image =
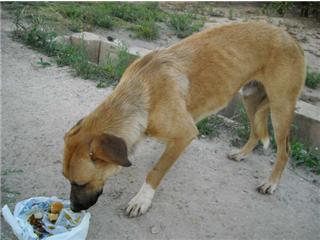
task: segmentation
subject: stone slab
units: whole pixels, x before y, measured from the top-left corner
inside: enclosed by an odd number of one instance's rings
[[[98,64],[99,60],[100,47],[101,41],[101,37],[98,35],[91,33],[87,32],[83,32],[81,33],[76,33],[72,35],[71,34],[70,40],[71,38],[71,44],[75,46],[80,47],[83,45],[87,53],[90,60],[91,61]]]

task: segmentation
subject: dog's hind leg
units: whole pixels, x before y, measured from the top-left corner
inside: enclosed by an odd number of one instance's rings
[[[295,59],[295,65],[291,64],[282,64],[278,63],[270,68],[270,71],[266,80],[265,88],[270,102],[271,117],[277,148],[276,160],[272,170],[272,173],[264,183],[258,187],[258,192],[265,194],[272,194],[276,188],[280,179],[289,157],[289,152],[290,148],[289,143],[289,135],[291,122],[294,114],[295,105],[300,91],[303,86],[305,77],[305,71],[303,62],[298,59]]]
[[[261,75],[261,80],[265,88],[270,104],[271,117],[277,148],[276,160],[272,170],[271,174],[257,189],[260,193],[267,194],[272,194],[275,190],[278,184],[289,157],[290,146],[289,145],[289,135],[291,122],[294,114],[295,105],[302,87],[303,88],[306,76],[306,65],[304,60],[303,51],[296,41],[292,41],[289,39],[285,40],[281,39],[283,46],[277,45],[277,47],[270,57],[269,64],[265,66]]]
[[[269,138],[267,126],[269,111],[269,102],[264,90],[263,86],[259,83],[255,83],[253,86],[247,85],[244,88],[241,93],[243,102],[247,113],[250,125],[250,135],[248,140],[246,144],[239,150],[232,152],[228,154],[228,158],[234,160],[239,161],[245,158],[254,148],[257,144],[259,139],[261,140],[265,149],[267,149],[269,145]]]
[[[156,189],[165,175],[166,173],[175,162],[181,154],[194,138],[198,135],[198,131],[191,116],[185,115],[187,116],[181,116],[181,122],[176,122],[174,128],[171,127],[172,131],[156,136],[166,141],[166,148],[164,152],[159,160],[147,175],[146,180],[140,190],[136,195],[129,203],[126,211],[129,217],[135,217],[144,214],[148,209],[151,205],[152,200]]]
[[[289,142],[288,138],[289,136],[290,126],[294,110],[295,102],[286,101],[282,101],[279,105],[275,105],[275,104],[271,106],[271,117],[274,130],[277,147],[277,159],[273,167],[272,173],[269,177],[263,184],[258,187],[258,191],[265,194],[272,194],[276,188],[289,157]]]

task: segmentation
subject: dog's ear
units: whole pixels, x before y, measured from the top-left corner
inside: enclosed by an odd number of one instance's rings
[[[90,147],[90,154],[92,154],[94,158],[97,158],[106,161],[110,161],[117,164],[121,166],[127,167],[131,166],[131,162],[128,159],[127,147],[125,141],[121,138],[108,134],[103,134],[98,136],[94,137]]]

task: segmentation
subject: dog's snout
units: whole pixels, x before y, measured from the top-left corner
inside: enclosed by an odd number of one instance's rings
[[[80,211],[75,205],[73,202],[71,202],[70,207],[73,212],[79,212]]]
[[[96,203],[99,197],[103,192],[103,189],[101,189],[93,193],[87,194],[89,193],[85,194],[73,191],[71,192],[70,197],[71,204],[70,205],[71,210],[75,212],[78,212],[82,210],[86,210],[92,206]]]
[[[70,207],[73,212],[81,212],[79,211],[84,210],[88,209],[76,203],[71,202],[71,203]]]

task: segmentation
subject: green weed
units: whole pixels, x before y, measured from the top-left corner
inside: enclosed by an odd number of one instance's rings
[[[112,59],[109,55],[106,61],[106,63],[103,67],[104,71],[109,73],[109,77],[107,78],[100,79],[100,80],[96,86],[100,88],[108,86],[108,85],[117,83],[130,63],[134,60],[133,56],[129,54],[126,46],[122,46],[119,50],[115,59]]]
[[[195,32],[198,32],[202,26],[203,26],[204,22],[200,20],[196,21],[194,20],[194,16],[190,14],[174,14],[170,16],[170,23],[172,27],[176,32],[176,35],[180,38],[184,38],[190,35]]]
[[[306,86],[312,88],[312,89],[316,89],[320,82],[320,72],[313,72],[308,69],[307,74],[306,80],[305,83]]]
[[[269,2],[265,4],[264,5],[262,11],[266,14],[274,14],[276,13],[282,16],[286,14],[294,5],[294,3],[290,2],[282,2],[278,1],[280,2]]]
[[[45,68],[51,66],[51,63],[46,61],[43,61],[43,59],[41,56],[40,61],[36,62],[36,64],[37,64],[43,68]]]
[[[234,16],[234,12],[233,8],[229,8],[228,17],[229,20],[235,20]]]
[[[197,123],[197,127],[200,135],[202,135],[210,137],[215,137],[219,135],[219,128],[218,128],[224,121],[221,117],[214,115],[211,116],[206,118],[202,120]]]
[[[139,24],[131,26],[133,27],[128,28],[133,31],[135,35],[135,37],[148,40],[153,40],[158,38],[159,33],[159,29],[157,25],[153,22],[149,21],[149,22],[146,21]]]
[[[97,17],[95,18],[94,19],[94,24],[100,27],[107,28],[107,29],[111,29],[113,27],[114,23],[113,19],[111,19],[113,18],[107,15],[104,15],[104,13],[100,11]]]
[[[132,23],[139,23],[147,21],[148,22],[153,21],[163,21],[165,17],[165,15],[163,12],[159,7],[159,3],[157,2],[152,2],[138,3],[140,4],[135,3],[121,2],[122,3],[118,3],[109,5],[109,7],[111,10],[111,15]]]
[[[298,141],[298,140],[295,140],[291,141],[291,157],[293,165],[296,166],[304,165],[312,171],[317,174],[320,174],[320,150],[316,147],[309,146]]]
[[[84,28],[83,22],[81,21],[76,20],[78,19],[71,19],[69,25],[69,29],[73,32],[77,33],[78,32],[82,32]]]

